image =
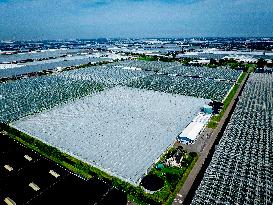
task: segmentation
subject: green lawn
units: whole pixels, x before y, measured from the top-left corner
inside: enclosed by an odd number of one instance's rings
[[[149,173],[150,174],[156,175],[164,180],[164,187],[159,191],[153,194],[158,200],[162,201],[162,204],[172,204],[172,203],[178,192],[179,192],[187,178],[191,170],[194,166],[196,162],[198,159],[198,155],[195,153],[185,153],[184,155],[184,159],[182,160],[183,166],[182,168],[174,167],[165,167],[162,169],[156,169],[156,165],[163,163],[165,158],[168,158],[171,154],[175,152],[175,148],[171,148],[159,161],[151,170]]]

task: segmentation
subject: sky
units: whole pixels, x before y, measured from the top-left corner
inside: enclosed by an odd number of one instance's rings
[[[164,37],[247,37],[259,36],[268,37],[273,36],[273,0],[0,0],[0,40],[26,40],[59,39],[94,38],[114,38],[119,37],[123,38]]]

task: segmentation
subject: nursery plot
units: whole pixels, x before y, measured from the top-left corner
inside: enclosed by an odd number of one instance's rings
[[[87,96],[79,99],[32,116],[27,117],[12,123],[12,126],[53,146],[111,174],[127,181],[133,184],[138,184],[140,178],[144,175],[147,170],[174,141],[177,135],[181,132],[200,110],[203,105],[209,101],[209,100],[144,90],[118,86],[95,94],[91,96]]]

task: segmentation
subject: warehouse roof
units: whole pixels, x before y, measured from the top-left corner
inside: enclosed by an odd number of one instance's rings
[[[211,116],[210,114],[206,114],[202,112],[200,112],[193,120],[183,131],[179,136],[178,138],[181,139],[190,139],[187,141],[194,141],[202,130],[205,125],[206,125],[209,120]]]

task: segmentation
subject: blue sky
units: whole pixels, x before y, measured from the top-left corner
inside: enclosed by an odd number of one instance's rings
[[[0,39],[35,39],[64,39],[87,38],[112,37],[181,37],[204,36],[273,36],[273,0],[168,0],[0,0]]]

